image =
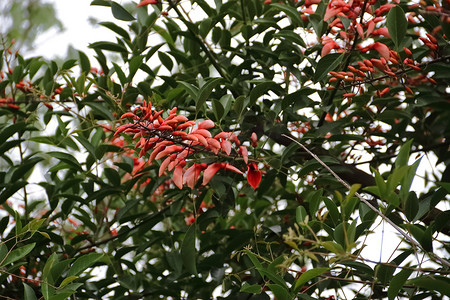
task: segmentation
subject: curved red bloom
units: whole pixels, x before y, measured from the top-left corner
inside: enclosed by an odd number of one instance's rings
[[[138,7],[145,6],[153,4],[158,4],[158,1],[156,0],[144,0],[140,2],[137,6]]]
[[[223,167],[222,164],[223,163],[213,163],[207,167],[203,174],[203,180],[202,185],[205,185],[209,183],[209,182],[216,173]]]
[[[255,189],[257,188],[260,183],[262,177],[261,172],[258,167],[257,163],[253,162],[249,164],[248,165],[247,180],[250,185]]]

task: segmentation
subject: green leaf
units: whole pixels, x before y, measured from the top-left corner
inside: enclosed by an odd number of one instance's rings
[[[0,262],[4,260],[8,252],[8,249],[4,243],[1,243],[0,246]],[[9,221],[9,217],[7,220]]]
[[[419,200],[415,192],[410,192],[406,200],[404,209],[405,215],[409,221],[413,221],[419,210]]]
[[[80,143],[92,156],[96,158],[96,150],[94,146],[88,140],[82,136],[78,135],[74,136]]]
[[[308,215],[304,206],[301,205],[297,207],[296,212],[296,220],[298,224],[300,224],[304,222]]]
[[[224,79],[222,78],[211,78],[199,89],[198,96],[196,100],[196,108],[197,112],[201,110],[206,101],[209,97],[215,87],[224,81]]]
[[[199,91],[199,89],[195,86],[187,82],[181,81],[179,81],[177,82],[183,86],[185,91],[194,99],[197,99]]]
[[[298,26],[302,24],[301,15],[299,11],[294,7],[289,5],[278,3],[272,3],[274,4],[270,4],[271,8],[284,12],[291,20],[294,26]]]
[[[409,280],[408,280],[406,284],[417,286],[425,289],[426,290],[433,290],[437,291],[443,295],[450,297],[450,284],[447,280],[438,278],[431,276],[423,276],[416,278]]]
[[[183,240],[181,247],[181,254],[183,261],[183,263],[186,268],[191,274],[196,275],[197,275],[196,258],[195,239],[196,241],[196,227],[195,223],[189,227]]]
[[[127,31],[121,27],[116,24],[112,22],[100,22],[98,24],[107,28],[121,36],[125,39],[130,41],[130,37]]]
[[[34,291],[30,286],[23,282],[24,290],[24,300],[35,300],[37,299]]]
[[[395,161],[395,167],[398,168],[403,166],[407,166],[410,154],[410,151],[413,140],[411,139],[406,142],[406,143],[402,145]]]
[[[106,176],[110,183],[111,184],[114,186],[120,186],[121,182],[121,178],[118,172],[115,170],[111,168],[105,168],[104,171],[105,176]]]
[[[257,284],[251,285],[245,282],[242,286],[240,290],[240,292],[248,293],[253,294],[260,294],[262,290],[262,288],[261,286]]]
[[[4,262],[1,262],[0,266],[4,266],[14,262],[24,257],[33,250],[36,244],[37,243],[31,243],[16,249],[10,252],[3,261]]]
[[[143,62],[143,58],[145,58],[141,55],[140,55],[132,58],[129,62],[129,72],[128,81],[131,82],[137,71],[139,69]]]
[[[61,288],[67,285],[76,279],[80,277],[76,276],[68,276],[68,277],[64,279],[61,283],[59,287]]]
[[[277,94],[278,95],[284,93],[284,89],[277,83],[273,81],[264,80],[263,82],[257,82],[256,86],[251,90],[250,95],[250,105],[254,105],[259,97],[267,93],[271,90]]]
[[[17,182],[13,182],[7,185],[6,189],[4,189],[0,195],[0,204],[4,203],[7,200],[13,195],[20,189],[27,185],[27,182],[23,181],[15,181]]]
[[[267,284],[268,288],[272,291],[275,296],[277,300],[291,300],[295,298],[293,296],[289,294],[288,290],[282,286],[281,286],[277,284]]]
[[[420,164],[422,158],[421,158],[416,161],[410,166],[409,166],[406,174],[403,178],[401,182],[401,188],[399,194],[399,196],[404,204],[408,196],[411,185],[416,174],[417,169]]]
[[[87,55],[84,52],[78,51],[79,58],[81,71],[87,73],[89,73],[91,68],[89,59]]]
[[[399,273],[394,276],[390,282],[388,289],[388,299],[391,300],[395,299],[402,288],[404,284],[413,271],[412,269],[402,269]]]
[[[381,282],[382,285],[387,285],[390,281],[395,271],[395,267],[381,263],[379,263],[375,268],[376,275],[377,279]]]
[[[237,97],[233,106],[233,109],[235,112],[239,117],[240,118],[245,109],[246,109],[249,102],[249,98],[242,95]]]
[[[304,41],[300,36],[300,35],[290,30],[282,30],[273,35],[273,37],[280,37],[285,39],[293,43],[295,43],[301,46],[306,48],[307,47]]]
[[[76,61],[78,60],[75,59],[72,59],[65,61],[62,66],[61,69],[62,70],[68,70],[75,66],[76,65]]]
[[[5,141],[16,133],[20,132],[25,129],[26,125],[27,124],[23,122],[19,122],[2,129],[0,132],[0,142],[1,140],[3,144]]]
[[[58,159],[65,163],[72,166],[76,168],[77,170],[82,171],[82,169],[79,163],[75,157],[67,153],[54,151],[53,151],[46,153],[53,157]]]
[[[12,175],[10,180],[11,182],[15,182],[24,177],[28,172],[28,176],[30,174],[36,164],[43,160],[45,160],[41,157],[33,157],[31,158],[26,160],[22,162],[22,164],[16,169]]]
[[[341,63],[345,55],[346,54],[335,53],[331,53],[321,58],[318,63],[316,69],[314,76],[314,82],[318,82],[324,79],[330,71],[332,71],[338,67]]]
[[[165,67],[170,71],[172,70],[173,66],[173,62],[171,58],[168,55],[161,51],[158,51],[158,57],[161,62],[164,66]]]
[[[29,68],[29,72],[30,80],[31,80],[41,67],[45,62],[41,60],[34,60],[30,63]]]
[[[224,116],[224,109],[222,105],[219,100],[212,99],[212,107],[214,115],[216,119],[216,121],[221,121]]]
[[[286,284],[285,280],[279,275],[274,272],[268,270],[262,269],[258,269],[259,273],[265,276],[273,282],[277,284],[281,287],[287,290],[288,290],[288,286]]]
[[[294,293],[299,293],[298,292],[303,285],[309,281],[319,276],[329,270],[329,268],[323,267],[319,267],[321,268],[316,268],[309,270],[305,272],[295,281],[293,289]]]
[[[56,253],[53,253],[48,259],[46,263],[42,272],[42,280],[47,281],[50,283],[53,283],[53,280],[49,280],[49,275],[51,278],[51,272],[50,272],[53,267],[54,264],[58,262],[58,258]]]
[[[88,268],[103,257],[103,253],[89,253],[91,254],[84,255],[79,258],[74,262],[69,271],[68,276],[68,277],[73,276],[78,276],[81,274]]]
[[[265,276],[260,272],[261,269],[262,271],[263,267],[261,263],[255,255],[255,254],[250,251],[251,250],[246,249],[244,250],[247,255],[258,272],[260,273],[261,277]]]
[[[389,12],[387,16],[386,26],[387,26],[389,34],[392,40],[397,48],[398,49],[402,41],[406,35],[407,27],[408,23],[405,16],[405,13],[399,5],[395,5],[397,6],[392,7]]]
[[[117,65],[117,64],[113,62],[114,70],[116,73],[122,86],[126,86],[125,85],[127,82],[127,78],[121,67]]]
[[[89,48],[104,50],[106,50],[114,52],[121,52],[126,53],[127,51],[126,47],[120,44],[115,43],[111,42],[103,41],[99,41],[101,42],[96,42],[89,44]]]
[[[111,3],[111,7],[112,13],[115,18],[119,20],[126,21],[132,21],[136,19],[124,8],[119,4],[113,1]]]

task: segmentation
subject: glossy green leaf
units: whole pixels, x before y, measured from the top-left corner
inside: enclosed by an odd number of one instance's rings
[[[321,275],[329,270],[329,268],[323,267],[318,267],[320,268],[316,268],[309,270],[308,270],[301,275],[295,282],[293,288],[294,293],[298,293],[298,292],[302,286],[311,280]]]
[[[284,287],[277,284],[267,284],[268,288],[272,291],[276,298],[276,299],[285,300],[291,300],[295,298],[293,296],[289,294],[288,290]]]
[[[196,236],[196,226],[197,225],[193,224],[188,229],[182,243],[181,248],[181,254],[183,262],[184,265],[188,272],[189,272],[194,275],[198,274],[197,273],[196,254],[195,244]]]
[[[306,219],[308,216],[308,215],[304,206],[298,206],[296,209],[296,220],[298,224],[306,223],[307,222]]]
[[[91,253],[82,256],[75,261],[71,267],[68,274],[68,277],[73,276],[78,276],[83,273],[86,269],[90,267],[104,256],[103,255],[102,253]]]
[[[18,248],[11,251],[1,263],[0,266],[4,266],[19,260],[24,257],[31,252],[34,248],[36,244],[37,243],[32,243],[23,246],[19,246]]]
[[[240,291],[246,293],[256,294],[260,294],[262,290],[262,287],[260,285],[256,284],[251,285],[247,283],[244,283],[241,288]]]
[[[4,203],[7,200],[19,190],[27,185],[28,183],[24,181],[16,181],[7,185],[5,189],[0,193],[0,204]]]
[[[291,20],[294,26],[298,26],[303,23],[301,19],[299,11],[294,7],[286,4],[278,3],[274,3],[270,4],[271,8],[275,10],[284,12]]]
[[[406,284],[413,285],[423,288],[427,290],[433,290],[437,291],[443,295],[450,297],[450,283],[448,282],[448,278],[442,278],[442,279],[436,276],[422,276],[407,281]]]
[[[262,96],[268,93],[270,90],[274,92],[279,95],[283,93],[284,93],[284,89],[278,84],[273,81],[268,81],[264,80],[264,81],[256,83],[256,84],[250,93],[250,105],[252,105],[256,104],[257,99]]]
[[[103,41],[98,42],[90,43],[89,48],[92,48],[102,50],[106,50],[114,52],[127,52],[127,51],[126,47],[120,44],[115,43],[111,42]]]
[[[334,53],[330,53],[332,54],[328,54],[320,59],[317,65],[316,70],[314,76],[314,80],[315,82],[319,82],[323,80],[327,75],[329,72],[334,70],[340,65],[343,60],[344,56],[344,54]]]
[[[112,22],[101,22],[98,24],[107,28],[121,36],[127,40],[130,40],[130,37],[127,31],[121,27],[116,24]]]
[[[69,276],[65,278],[61,283],[59,287],[61,288],[64,287],[78,278],[80,277],[77,276]]]
[[[202,109],[204,104],[211,94],[214,88],[218,87],[216,86],[222,83],[224,79],[222,78],[210,78],[199,90],[198,95],[196,101],[196,110],[199,111]]]
[[[394,276],[390,282],[388,289],[388,299],[391,300],[395,299],[395,297],[397,297],[399,292],[402,288],[406,281],[409,277],[413,271],[413,269],[408,269],[404,268],[398,273]]]
[[[37,300],[36,295],[34,291],[30,286],[23,282],[24,292],[24,300]]]
[[[408,23],[405,16],[405,13],[402,8],[397,4],[396,6],[392,7],[389,12],[386,18],[387,19],[386,24],[387,27],[392,40],[397,48],[398,49],[406,34]]]
[[[132,21],[136,19],[124,8],[119,4],[113,1],[111,1],[111,7],[112,13],[115,18],[119,20],[126,21]]]
[[[67,153],[54,151],[50,151],[52,152],[48,152],[47,154],[69,165],[74,167],[78,170],[81,171],[82,169],[79,163],[75,157]]]
[[[174,64],[173,63],[172,59],[165,53],[161,51],[158,51],[158,57],[162,64],[170,71],[172,70]]]
[[[406,142],[406,143],[402,145],[398,154],[395,161],[395,167],[397,168],[408,165],[407,164],[409,159],[411,146],[413,141],[412,139],[411,139]]]

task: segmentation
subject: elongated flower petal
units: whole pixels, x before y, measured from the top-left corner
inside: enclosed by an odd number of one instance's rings
[[[172,176],[175,185],[180,189],[184,188],[183,187],[183,168],[181,165],[177,165],[173,173],[173,178]]]
[[[262,174],[261,176],[261,171],[259,171],[257,163],[253,163],[255,162],[248,164],[247,179],[248,183],[255,189],[257,188],[261,180]]]
[[[242,175],[244,173],[238,169],[234,166],[230,164],[226,163],[225,165],[225,169],[228,170],[229,170]]]
[[[193,189],[197,180],[198,180],[198,176],[196,179],[196,169],[197,164],[194,163],[193,165],[188,168],[185,172],[183,176],[183,183],[186,184],[189,188]]]
[[[247,147],[243,146],[240,146],[239,149],[239,154],[241,154],[245,163],[248,164],[248,152]]]
[[[203,180],[202,185],[205,185],[209,183],[209,182],[212,178],[222,167],[222,163],[213,163],[206,168],[203,174]]]
[[[390,54],[389,49],[385,44],[378,42],[377,42],[373,44],[373,49],[374,49],[378,52],[379,52],[381,56],[385,58],[387,61],[390,57]]]
[[[198,130],[194,130],[192,133],[201,135],[206,138],[210,138],[211,137],[211,133],[208,130],[204,129],[196,129]]]
[[[223,140],[221,143],[221,147],[223,152],[224,152],[228,155],[232,154],[231,153],[231,143],[227,140]]]
[[[144,0],[140,2],[137,6],[138,7],[146,6],[149,5],[154,4],[158,4],[158,1],[156,0]]]
[[[184,149],[180,146],[176,145],[171,145],[173,146],[168,146],[162,151],[157,154],[155,158],[157,160],[162,158],[174,152],[178,152],[183,150]]]
[[[164,172],[171,161],[172,161],[171,156],[168,156],[161,164],[159,170],[158,176],[162,176],[164,173]]]
[[[199,130],[200,129],[209,129],[215,127],[215,125],[213,121],[209,120],[206,120],[202,122],[198,125]]]

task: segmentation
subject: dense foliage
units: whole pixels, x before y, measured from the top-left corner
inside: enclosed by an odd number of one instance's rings
[[[447,1],[302,0],[225,0],[205,1],[145,0],[139,3],[94,0],[91,4],[103,6],[119,21],[99,23],[117,34],[116,41],[99,41],[89,45],[93,52],[59,63],[25,55],[9,39],[3,38],[0,89],[0,298],[10,299],[294,299],[381,298],[440,299],[450,296],[449,266],[450,120],[449,84],[450,72],[450,8]],[[424,161],[436,158],[436,165],[424,173],[424,187],[414,187],[414,178]],[[393,229],[398,238],[374,245],[372,237],[385,234],[380,227]],[[395,245],[389,253],[382,253],[384,244]]]

